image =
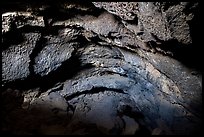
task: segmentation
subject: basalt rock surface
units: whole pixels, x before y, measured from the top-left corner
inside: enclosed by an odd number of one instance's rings
[[[2,134],[27,135],[95,135],[99,134],[112,135],[185,135],[201,133],[202,117],[202,79],[201,68],[198,63],[201,54],[197,36],[199,11],[199,3],[193,2],[94,2],[71,2],[63,1],[31,3],[23,2],[8,2],[3,4],[2,23],[2,86],[1,95],[2,109],[2,125],[1,130]],[[15,8],[17,3],[22,5]]]

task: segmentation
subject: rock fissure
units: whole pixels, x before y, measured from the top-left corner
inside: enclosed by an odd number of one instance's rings
[[[78,96],[85,94],[96,94],[97,93],[106,91],[106,90],[119,93],[126,94],[128,94],[123,91],[123,90],[111,88],[103,87],[93,87],[92,89],[83,91],[81,92],[75,92],[75,93],[68,96],[65,96],[65,98],[67,101],[72,99]]]
[[[97,134],[120,135],[144,135],[148,134],[168,135],[172,134],[193,135],[201,132],[202,108],[202,76],[199,58],[202,54],[197,32],[199,28],[199,2],[84,2],[80,1],[72,2],[62,0],[48,2],[42,1],[38,3],[23,1],[8,1],[3,4],[2,13],[2,103],[3,121],[1,129],[3,134],[31,135],[35,134],[50,135],[77,135]]]

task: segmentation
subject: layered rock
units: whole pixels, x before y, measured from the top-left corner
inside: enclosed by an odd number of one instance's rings
[[[191,30],[188,22],[192,20],[195,14],[194,10],[199,6],[195,3],[187,3],[183,2],[179,3],[125,2],[97,2],[82,4],[65,2],[61,3],[56,2],[56,7],[53,7],[53,3],[38,6],[34,5],[23,12],[6,12],[2,14],[2,42],[3,46],[2,57],[2,73],[3,89],[2,93],[3,111],[3,127],[0,129],[6,134],[60,134],[64,135],[77,134],[137,135],[142,134],[193,134],[200,131],[202,113],[202,83],[202,76],[198,69],[186,66],[176,58],[175,50],[171,50],[175,46],[167,45],[173,40],[177,46],[192,46]],[[13,98],[11,102],[9,98]],[[53,10],[56,11],[53,15]]]

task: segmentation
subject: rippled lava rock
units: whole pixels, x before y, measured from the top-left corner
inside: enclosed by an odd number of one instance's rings
[[[1,130],[2,134],[33,135],[87,135],[91,134],[122,135],[184,135],[200,133],[202,116],[202,79],[201,68],[198,64],[200,55],[200,48],[197,43],[198,39],[196,33],[198,29],[199,3],[189,2],[71,2],[64,1],[52,2],[28,3],[24,2],[5,2],[2,12],[2,88],[1,93],[2,109],[2,125]],[[14,7],[20,3],[20,7]]]

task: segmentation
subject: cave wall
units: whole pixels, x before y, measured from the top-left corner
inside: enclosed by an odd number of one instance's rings
[[[46,134],[60,134],[64,135],[79,134],[141,135],[145,134],[160,135],[195,134],[201,132],[202,109],[202,76],[199,64],[201,52],[197,36],[199,13],[199,3],[193,2],[85,2],[81,1],[71,2],[63,1],[43,2],[36,3],[24,1],[8,2],[4,3],[2,11],[2,89],[1,93],[2,109],[2,126],[1,130],[3,134]]]

